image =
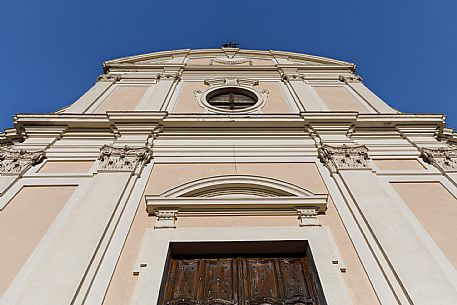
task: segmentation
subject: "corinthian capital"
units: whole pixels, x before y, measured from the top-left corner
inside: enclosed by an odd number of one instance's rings
[[[421,148],[421,154],[422,158],[427,162],[433,165],[439,169],[443,172],[457,172],[457,148],[443,147],[438,148]]]
[[[321,160],[331,172],[336,172],[337,170],[352,169],[370,169],[368,151],[366,145],[350,146],[345,145],[339,146],[322,145],[318,150],[318,155]]]
[[[147,147],[131,147],[127,146],[121,147],[115,147],[108,145],[106,145],[101,148],[101,150],[99,158],[100,162],[99,169],[101,171],[112,171],[116,172],[123,171],[133,171],[139,167],[141,167],[148,162],[152,157],[151,150]]]
[[[27,170],[30,167],[40,162],[44,159],[45,153],[44,151],[39,151],[31,152],[23,150],[14,150],[0,147],[0,174],[7,174],[16,175],[21,174]]]

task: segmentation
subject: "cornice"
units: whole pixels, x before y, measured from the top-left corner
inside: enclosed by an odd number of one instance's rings
[[[255,124],[259,122],[293,122],[316,123],[320,122],[325,123],[351,123],[355,124],[359,127],[382,127],[435,125],[439,127],[444,126],[444,122],[445,116],[440,114],[359,114],[356,112],[302,112],[299,114],[169,114],[166,112],[132,111],[113,111],[106,114],[73,114],[69,113],[61,114],[17,114],[14,118],[14,122],[17,127],[30,125],[41,126],[98,127],[105,127],[110,124],[123,123],[134,123],[169,122],[173,121],[180,122],[184,121],[190,123],[198,121],[203,122],[217,122],[221,123],[228,122],[251,122]]]

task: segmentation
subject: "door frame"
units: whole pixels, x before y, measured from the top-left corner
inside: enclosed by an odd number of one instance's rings
[[[146,230],[139,255],[133,272],[138,278],[131,304],[136,305],[157,305],[170,251],[170,243],[214,242],[223,241],[235,242],[240,241],[303,241],[308,243],[310,253],[316,269],[327,305],[353,305],[352,301],[341,274],[340,265],[341,258],[327,228],[323,226],[314,226],[310,227],[262,227],[190,228],[158,229],[151,228]]]

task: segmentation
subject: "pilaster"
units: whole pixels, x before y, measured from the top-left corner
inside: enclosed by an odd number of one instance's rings
[[[66,109],[65,108],[64,113],[83,113],[104,94],[114,83],[120,80],[121,76],[119,75],[106,74],[102,74],[97,78],[97,82],[83,95]]]
[[[398,113],[398,111],[392,108],[388,105],[364,85],[361,77],[357,75],[345,76],[341,75],[339,78],[341,82],[343,82],[351,88],[363,99],[370,105],[379,113]]]
[[[299,109],[309,111],[324,111],[328,110],[328,108],[323,101],[319,98],[312,94],[312,87],[305,83],[303,75],[299,74],[283,74],[282,79],[291,92],[294,97],[299,100]]]
[[[37,264],[36,268],[27,281],[19,290],[13,304],[81,304],[100,263],[109,240],[106,232],[112,230],[111,226],[116,226],[117,220],[122,214],[125,205],[145,164],[151,160],[151,153],[149,147],[123,147],[105,146],[101,149],[98,172],[93,178],[84,196],[81,197],[67,217],[67,221],[55,236]],[[50,291],[47,287],[55,288]]]
[[[436,303],[436,299],[433,295],[440,294],[441,304],[452,303],[457,297],[457,291],[429,248],[424,244],[409,221],[399,208],[397,203],[387,192],[379,179],[371,170],[367,147],[363,146],[335,146],[323,145],[319,150],[319,155],[322,161],[330,171],[334,179],[341,189],[346,189],[354,201],[357,209],[363,216],[367,225],[377,244],[385,255],[387,262],[398,281],[398,286],[390,276],[389,280],[401,304],[408,302],[414,304],[421,304]]]

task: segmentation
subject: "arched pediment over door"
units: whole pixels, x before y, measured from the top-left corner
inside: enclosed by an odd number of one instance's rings
[[[196,216],[256,216],[267,215],[271,216],[296,215],[301,220],[300,225],[318,225],[316,214],[326,211],[328,194],[316,194],[293,184],[272,178],[248,175],[222,175],[196,180],[180,185],[157,196],[146,196],[147,212],[157,216],[156,228],[162,228],[175,227],[175,221],[177,217]]]

